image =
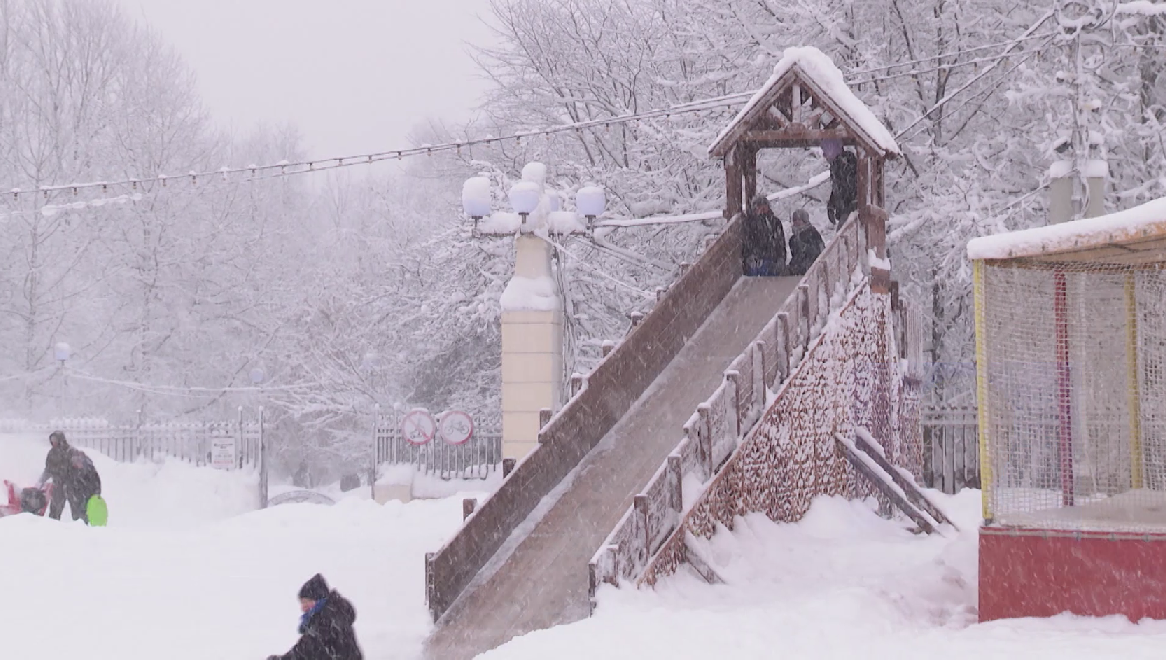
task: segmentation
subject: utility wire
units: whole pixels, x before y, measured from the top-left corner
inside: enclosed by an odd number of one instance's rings
[[[37,194],[43,195],[46,200],[54,193],[71,192],[75,197],[80,191],[100,188],[106,194],[110,187],[129,187],[133,190],[170,186],[174,180],[186,180],[197,187],[200,178],[204,181],[218,180],[245,183],[406,158],[454,151],[511,140],[518,142],[525,139],[600,127],[606,127],[632,122],[716,109],[737,104],[754,96],[759,89],[682,103],[665,108],[598,119],[581,121],[528,131],[521,131],[505,136],[487,136],[480,138],[355,155],[240,167],[225,166],[217,170],[195,171],[173,176],[162,174],[151,177],[40,186],[34,189],[13,188],[0,196],[11,195],[13,200]],[[865,84],[976,64],[992,62],[990,69],[1024,41],[1047,36],[1029,34],[1050,16],[1050,12],[1025,34],[1013,41],[976,47],[890,65],[851,72],[850,84]],[[917,71],[911,71],[858,80],[852,79],[855,75],[884,71],[992,48],[1008,45],[1006,52],[992,58],[980,58]],[[944,98],[908,128],[912,127],[948,100]]]

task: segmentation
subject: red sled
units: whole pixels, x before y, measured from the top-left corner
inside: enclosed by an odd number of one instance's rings
[[[3,483],[7,496],[7,503],[0,503],[0,517],[28,512],[42,517],[47,510],[51,498],[52,484],[48,484],[43,488],[30,487],[18,489],[14,483],[4,479]]]

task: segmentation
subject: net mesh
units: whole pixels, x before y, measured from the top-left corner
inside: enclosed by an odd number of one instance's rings
[[[1166,532],[1166,377],[1163,360],[1166,355],[1166,277],[1161,264],[1132,266],[1081,263],[1047,264],[1001,262],[981,265],[979,331],[983,334],[980,358],[985,364],[984,456],[990,468],[990,483],[985,484],[986,515],[998,524],[1062,530]]]

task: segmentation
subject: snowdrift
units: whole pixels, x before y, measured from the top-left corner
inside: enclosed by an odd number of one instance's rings
[[[479,657],[483,660],[506,660],[681,657],[688,658],[937,658],[1023,657],[1056,659],[1113,657],[1158,658],[1166,638],[1166,622],[1145,622],[1137,626],[1119,618],[1096,619],[1062,616],[1047,620],[1018,620],[976,624],[977,571],[976,532],[979,522],[980,491],[966,490],[954,498],[929,491],[964,532],[926,537],[910,534],[907,521],[881,519],[873,510],[873,500],[851,502],[839,497],[817,497],[802,521],[780,525],[757,513],[737,520],[734,532],[722,528],[712,540],[697,539],[697,545],[726,584],[708,586],[687,565],[651,590],[601,588],[597,613],[583,622],[531,633]]]

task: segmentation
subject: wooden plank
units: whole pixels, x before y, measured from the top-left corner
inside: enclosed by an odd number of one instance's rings
[[[707,584],[723,584],[724,580],[719,576],[709,563],[695,547],[691,533],[684,532],[684,556],[687,561]]]
[[[836,446],[860,475],[867,479],[869,483],[885,496],[891,503],[909,517],[925,533],[932,534],[936,531],[934,525],[917,509],[906,499],[899,489],[894,486],[890,476],[884,472],[875,465],[864,460],[864,453],[859,450],[846,438],[836,433],[835,440]]]
[[[793,142],[802,143],[807,142],[818,147],[823,139],[834,139],[839,140],[846,146],[856,146],[857,142],[851,133],[844,128],[828,129],[816,129],[800,124],[789,124],[785,128],[774,130],[752,130],[742,134],[741,142],[752,145],[762,144],[768,146],[780,146]]]
[[[958,527],[943,513],[941,509],[927,498],[910,479],[906,478],[899,470],[888,461],[879,448],[872,445],[871,439],[862,433],[856,433],[854,445],[868,455],[893,481],[903,492],[911,503],[928,514],[936,522],[949,524],[958,531]]]

